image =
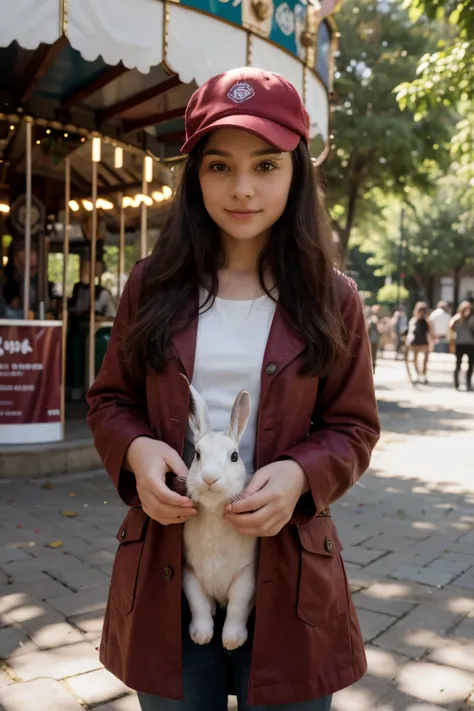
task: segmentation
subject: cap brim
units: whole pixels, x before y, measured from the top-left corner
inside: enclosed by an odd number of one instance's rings
[[[296,149],[301,139],[300,135],[271,120],[253,115],[235,114],[221,118],[197,132],[182,146],[181,152],[188,155],[202,138],[214,130],[221,128],[235,128],[245,130],[257,136],[269,144],[283,151],[292,151]]]

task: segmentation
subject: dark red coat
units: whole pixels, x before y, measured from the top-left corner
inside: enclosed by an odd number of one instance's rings
[[[261,540],[257,593],[255,632],[248,703],[258,705],[302,702],[328,695],[356,682],[366,671],[364,647],[341,556],[341,544],[327,508],[356,482],[366,469],[380,432],[365,323],[360,300],[352,282],[341,276],[339,280],[343,297],[342,316],[349,332],[349,347],[325,381],[299,375],[304,342],[292,331],[282,307],[277,306],[264,356],[255,458],[257,469],[285,455],[297,460],[306,472],[312,491],[303,497],[293,519],[277,536]],[[178,525],[164,527],[149,518],[140,508],[130,508],[117,536],[120,544],[114,566],[101,646],[101,660],[105,666],[131,688],[154,695],[182,699],[181,608],[182,527]],[[89,423],[101,458],[121,497],[128,506],[139,504],[133,476],[121,468],[129,444],[140,435],[158,438],[182,453],[189,406],[189,392],[180,372],[192,380],[198,316],[189,327],[174,336],[165,373],[144,375],[137,381],[129,376],[120,353],[122,337],[136,317],[143,262],[132,273],[123,294],[105,360],[88,396],[90,405]]]

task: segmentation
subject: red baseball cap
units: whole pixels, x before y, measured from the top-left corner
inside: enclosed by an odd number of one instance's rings
[[[190,153],[203,136],[218,128],[226,127],[243,129],[256,135],[268,143],[286,151],[293,151],[302,139],[307,143],[309,139],[309,117],[297,91],[292,84],[278,74],[251,67],[246,67],[226,72],[210,79],[195,92],[188,103],[185,116],[186,140],[180,151],[185,154]]]

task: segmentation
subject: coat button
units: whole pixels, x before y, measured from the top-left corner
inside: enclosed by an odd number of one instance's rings
[[[121,534],[121,539],[123,540],[126,536],[126,529],[124,529],[126,528],[122,529]]]
[[[271,363],[268,363],[265,369],[265,371],[267,375],[274,375],[277,371],[277,364],[273,362],[269,362]]]
[[[327,538],[326,537],[324,544],[325,550],[329,553],[331,553],[333,549],[333,545],[331,540]]]
[[[171,580],[171,579],[173,576],[173,570],[172,568],[167,566],[163,570],[163,576],[165,580]]]

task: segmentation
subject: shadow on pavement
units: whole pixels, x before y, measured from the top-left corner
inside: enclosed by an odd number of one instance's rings
[[[429,434],[446,432],[448,434],[453,432],[469,430],[472,426],[473,415],[451,409],[443,410],[428,406],[414,406],[408,401],[397,402],[378,399],[378,406],[382,424],[382,431],[387,432],[392,432],[406,434]]]

